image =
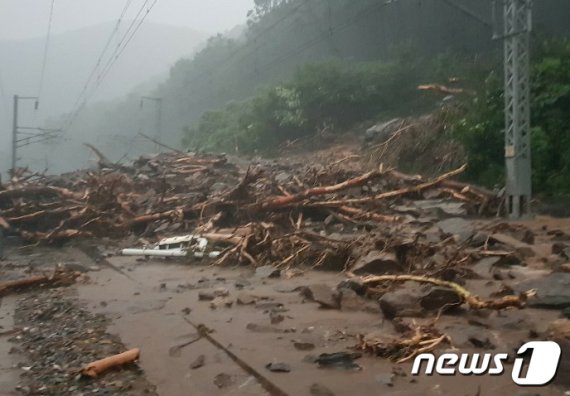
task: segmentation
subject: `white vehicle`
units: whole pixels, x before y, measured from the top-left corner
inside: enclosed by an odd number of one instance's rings
[[[182,236],[168,238],[162,239],[159,243],[152,247],[145,247],[141,249],[123,249],[120,254],[127,256],[139,256],[172,257],[185,257],[189,255],[192,255],[197,258],[201,258],[206,257],[211,258],[215,258],[220,255],[220,251],[205,252],[209,243],[207,239],[200,236],[190,234]]]

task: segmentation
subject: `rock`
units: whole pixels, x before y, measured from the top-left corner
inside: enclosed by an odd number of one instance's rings
[[[363,356],[359,353],[337,352],[335,353],[323,353],[318,356],[315,360],[319,367],[326,368],[335,368],[349,370],[359,370],[362,368],[353,361]]]
[[[331,390],[321,384],[315,383],[310,386],[310,395],[313,396],[335,396],[335,395]]]
[[[388,292],[382,296],[379,300],[380,309],[387,319],[392,319],[396,317],[419,317],[424,315],[424,311],[420,304],[421,298],[423,294],[417,285],[405,284],[394,291]]]
[[[439,218],[444,218],[450,216],[466,216],[468,213],[466,206],[463,202],[456,202],[444,200],[431,200],[422,200],[413,202],[415,206],[423,210],[431,213]]]
[[[281,273],[281,271],[270,265],[260,267],[256,268],[255,275],[256,277],[263,278],[279,278]]]
[[[222,389],[230,386],[234,384],[235,380],[232,376],[225,373],[220,373],[214,377],[214,379],[213,383],[220,389]]]
[[[274,363],[269,363],[265,366],[268,370],[272,372],[283,373],[288,373],[292,370],[291,369],[289,365],[285,363],[278,363],[272,362]]]
[[[190,369],[194,370],[204,366],[205,362],[205,356],[203,355],[199,355],[194,362],[189,365]]]
[[[210,191],[213,193],[219,193],[224,191],[228,189],[228,185],[222,182],[214,182],[210,187]]]
[[[293,344],[295,348],[296,349],[302,351],[309,351],[315,349],[315,345],[313,343],[307,342],[301,342],[297,341]]]
[[[473,236],[469,244],[472,247],[480,247],[484,245],[487,241],[489,237],[489,233],[482,231],[477,231]]]
[[[341,291],[344,289],[350,289],[354,291],[359,295],[361,296],[365,294],[368,288],[359,278],[354,278],[350,279],[347,279],[340,282],[337,286],[337,290]]]
[[[500,233],[496,233],[491,235],[490,234],[490,239],[501,244],[505,245],[516,252],[519,255],[524,258],[534,257],[536,254],[532,246],[526,243],[520,241],[508,235]]]
[[[426,310],[431,311],[439,310],[445,307],[451,308],[455,306],[459,305],[463,302],[462,298],[457,295],[452,289],[444,287],[435,286],[430,289],[421,299],[420,303],[422,307]]]
[[[394,374],[390,372],[391,373],[385,372],[387,373],[380,373],[375,375],[375,381],[380,384],[392,387],[394,385],[393,381],[395,376]]]
[[[548,337],[551,339],[566,339],[570,340],[570,319],[558,319],[551,323],[547,329]]]
[[[554,384],[561,385],[565,387],[570,386],[570,361],[568,357],[570,354],[570,319],[559,319],[550,324],[547,331],[548,339],[557,342],[561,348],[561,357],[560,362],[554,382]]]
[[[340,307],[342,311],[359,311],[363,308],[364,302],[353,289],[343,289],[339,291],[340,295]]]
[[[559,255],[564,255],[565,257],[565,253],[564,253],[566,249],[570,248],[570,245],[567,244],[563,242],[554,242],[552,245],[551,252],[552,250],[552,254]]]
[[[323,284],[317,284],[308,286],[301,289],[301,295],[305,298],[309,300],[314,301],[320,304],[322,308],[332,309],[336,309],[340,308],[339,296],[335,290],[328,286]]]
[[[457,242],[463,242],[471,238],[475,233],[474,228],[471,222],[467,221],[462,218],[454,217],[456,218],[450,218],[439,222],[435,224],[442,232],[446,234],[451,235],[459,241]]]
[[[490,257],[486,257],[473,264],[471,268],[477,275],[483,279],[488,279],[492,276],[493,270],[499,262],[501,258],[492,256]]]
[[[382,143],[389,139],[398,129],[403,122],[401,118],[396,118],[389,121],[377,124],[367,129],[365,133],[365,141],[368,142]]]
[[[216,309],[225,307],[228,308],[232,306],[234,302],[234,300],[230,298],[224,297],[216,297],[215,299],[210,302],[210,308],[212,309]]]
[[[426,315],[427,311],[436,311],[445,307],[447,309],[459,304],[462,302],[459,296],[450,289],[441,287],[423,286],[419,286],[416,284],[405,284],[394,291],[388,292],[381,297],[379,301],[380,307],[384,315],[388,319],[392,319],[396,317],[421,317]]]
[[[275,180],[279,185],[283,184],[291,178],[291,175],[285,172],[280,172],[275,175]]]
[[[396,255],[393,253],[377,251],[372,251],[364,257],[362,257],[357,261],[352,269],[352,272],[358,275],[367,274],[377,275],[401,273],[403,269],[397,259]]]
[[[239,279],[235,281],[234,286],[238,289],[240,290],[251,285],[251,282],[248,281],[244,279]]]
[[[570,263],[564,263],[566,264],[561,264],[558,269],[562,272],[570,273]]]
[[[278,302],[256,302],[255,306],[257,310],[258,309],[266,311],[279,312],[286,312],[287,310],[282,303]]]
[[[535,243],[535,235],[532,231],[527,229],[523,231],[522,236],[520,236],[520,240],[525,243],[532,245]]]
[[[252,305],[256,303],[256,297],[246,293],[240,293],[237,297],[236,301],[238,305]]]
[[[246,329],[253,332],[258,333],[277,333],[275,334],[285,333],[285,330],[277,327],[266,325],[262,325],[254,323],[250,323],[246,325]]]
[[[537,289],[537,296],[528,300],[528,307],[535,307],[553,309],[562,309],[570,307],[570,273],[558,272],[560,273],[553,273],[541,278],[526,280],[514,286],[516,292],[523,292],[532,289]]]
[[[198,295],[199,302],[200,301],[212,301],[216,298],[221,297],[225,297],[229,296],[229,290],[224,288],[220,288],[210,291],[200,291]]]
[[[90,268],[79,263],[73,262],[63,263],[63,268],[67,271],[85,273],[89,272]]]
[[[285,317],[282,315],[271,311],[270,314],[270,321],[272,325],[277,324],[278,324],[284,321]]]

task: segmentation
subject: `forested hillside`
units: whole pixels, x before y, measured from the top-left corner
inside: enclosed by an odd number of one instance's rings
[[[163,100],[163,140],[168,144],[180,146],[181,140],[191,149],[254,150],[327,127],[349,128],[360,121],[420,112],[431,108],[443,98],[417,93],[416,86],[422,83],[447,83],[450,77],[458,77],[464,88],[480,88],[485,77],[494,70],[500,76],[502,49],[501,42],[492,40],[491,1],[399,0],[388,1],[366,0],[258,0],[249,15],[247,28],[241,37],[231,38],[220,35],[210,38],[206,46],[192,58],[180,60],[171,68],[169,78],[148,94]],[[154,111],[150,105],[141,110],[138,94],[120,102],[87,109],[72,132],[77,139],[84,139],[104,131],[107,136],[96,142],[117,160],[126,154],[147,149],[136,136],[138,132],[155,135]],[[534,24],[537,41],[546,36],[563,35],[570,27],[570,3],[563,0],[535,2]]]

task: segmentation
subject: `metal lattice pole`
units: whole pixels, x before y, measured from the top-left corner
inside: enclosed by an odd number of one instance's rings
[[[505,88],[505,134],[506,184],[506,208],[509,217],[514,218],[529,216],[531,212],[530,206],[531,196],[531,149],[530,108],[529,37],[531,29],[531,14],[532,0],[504,0],[503,6],[504,16],[504,56]]]

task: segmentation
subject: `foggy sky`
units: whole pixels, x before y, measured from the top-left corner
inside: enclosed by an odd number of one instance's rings
[[[229,29],[245,21],[247,11],[253,7],[253,0],[159,0],[146,20],[153,22],[187,27],[207,33],[214,33]],[[0,40],[10,40],[45,36],[51,0],[0,0]],[[126,0],[55,0],[52,32],[56,34],[104,22],[115,21],[123,8]],[[145,0],[134,0],[131,5],[131,19]]]

